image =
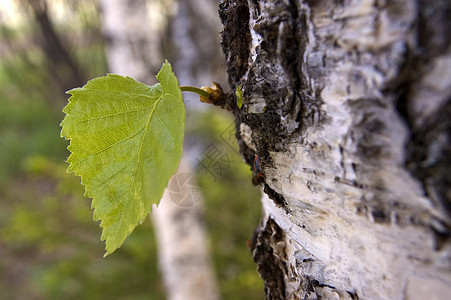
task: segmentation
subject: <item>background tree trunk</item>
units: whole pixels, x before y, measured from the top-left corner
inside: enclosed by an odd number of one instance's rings
[[[252,164],[256,154],[260,157],[263,176],[256,175],[255,182],[260,184],[264,193],[262,222],[253,241],[253,256],[266,287],[267,299],[446,299],[451,293],[451,246],[450,242],[451,160],[450,134],[451,124],[451,59],[450,42],[451,22],[449,1],[377,1],[225,0],[220,2],[220,14],[223,25],[222,41],[232,92],[239,84],[244,92],[243,108],[234,108],[241,152],[248,164]],[[236,100],[229,94],[231,103]]]
[[[47,62],[48,72],[56,83],[60,93],[64,95],[66,91],[75,86],[80,86],[85,83],[87,79],[86,76],[69,51],[65,42],[57,32],[48,12],[48,5],[46,0],[26,0],[23,4],[27,3],[34,18],[36,27],[39,28],[42,37],[41,46]],[[24,4],[24,10],[26,8]]]

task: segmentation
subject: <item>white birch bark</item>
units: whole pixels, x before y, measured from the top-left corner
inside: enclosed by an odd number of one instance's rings
[[[263,221],[256,233],[253,254],[266,287],[267,299],[447,299],[451,293],[450,195],[448,174],[450,141],[451,55],[449,40],[444,32],[449,26],[449,15],[442,11],[450,6],[443,1],[426,2],[409,0],[397,1],[221,1],[220,12],[224,26],[223,45],[228,65],[229,80],[233,88],[239,84],[244,92],[243,109],[235,109],[240,134],[241,152],[250,165],[254,160],[254,154],[260,156],[262,177],[256,176],[266,194],[263,198]],[[423,153],[421,159],[414,155],[415,151]]]

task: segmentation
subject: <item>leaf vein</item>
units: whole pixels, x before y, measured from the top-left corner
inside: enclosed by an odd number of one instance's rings
[[[80,159],[79,161],[73,163],[74,165],[74,166],[79,164],[85,160],[93,156],[101,153],[115,146],[132,138],[139,134],[140,132],[144,130],[145,126],[144,126],[137,131],[137,132],[132,135],[128,136],[123,139],[118,141],[113,144],[109,145],[108,146],[85,157]]]
[[[152,104],[154,105],[144,107],[142,108],[131,110],[115,113],[107,115],[104,115],[96,117],[91,117],[87,119],[84,119],[78,122],[74,123],[75,124],[79,124],[88,121],[95,120],[117,116],[124,114],[137,112],[142,111],[143,111],[150,108],[156,104]],[[117,109],[116,110],[117,112]]]
[[[116,96],[115,97],[119,98],[118,95],[127,94],[125,95],[130,95],[136,97],[143,97],[153,99],[157,98],[156,97],[155,95],[151,95],[141,94],[124,91],[105,90],[93,89],[88,88],[84,87],[83,90],[88,91],[94,92],[98,92],[102,94],[105,94],[105,92],[109,92]],[[123,101],[123,99],[117,99],[118,103],[119,102]],[[169,94],[164,94],[167,95],[171,95]],[[114,101],[114,99],[111,100]]]
[[[112,174],[105,179],[101,181],[101,182],[97,184],[93,187],[91,187],[91,191],[93,191],[103,184],[111,179],[118,174],[124,170],[128,167],[129,167],[129,164],[125,164],[125,166],[121,168],[117,171]]]
[[[131,189],[133,189],[135,185],[138,169],[140,165],[142,149],[143,149],[143,145],[149,126],[150,123],[154,113],[159,103],[163,97],[160,96],[155,103],[154,107],[153,107],[151,112],[150,112],[148,120],[145,127],[145,131],[142,140],[141,138],[141,143],[139,147],[138,156],[138,162],[137,162],[133,177],[133,182],[131,186]],[[121,214],[120,223],[122,226],[123,222],[124,214]]]
[[[175,139],[172,132],[170,130],[166,125],[166,124],[163,123],[158,116],[158,115],[155,111],[155,117],[160,124],[163,125],[169,134],[171,136],[172,140],[176,140]]]

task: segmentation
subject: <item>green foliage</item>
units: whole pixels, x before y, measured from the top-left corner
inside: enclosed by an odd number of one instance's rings
[[[84,87],[70,90],[69,104],[62,110],[67,114],[62,123],[61,136],[71,140],[68,149],[73,153],[67,158],[70,164],[68,171],[80,176],[85,187],[85,195],[93,198],[94,220],[101,220],[103,230],[101,239],[106,241],[106,256],[122,245],[125,239],[146,216],[151,211],[152,205],[160,200],[170,178],[175,172],[181,157],[184,132],[185,110],[181,92],[176,78],[169,63],[165,62],[157,76],[160,82],[151,87],[137,82],[131,78],[117,75],[110,75],[91,80]]]

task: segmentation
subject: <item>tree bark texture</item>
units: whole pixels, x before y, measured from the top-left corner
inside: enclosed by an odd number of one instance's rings
[[[243,158],[252,166],[257,155],[261,162],[259,174],[253,180],[263,188],[263,218],[253,240],[253,256],[265,285],[267,299],[445,299],[451,295],[451,245],[450,241],[451,215],[451,148],[450,144],[451,114],[451,22],[449,1],[421,1],[417,0],[381,1],[224,0],[220,2],[220,15],[223,25],[222,40],[232,92],[239,85],[243,91],[243,107],[233,109],[236,118],[237,136]],[[229,103],[237,101],[230,92]]]

